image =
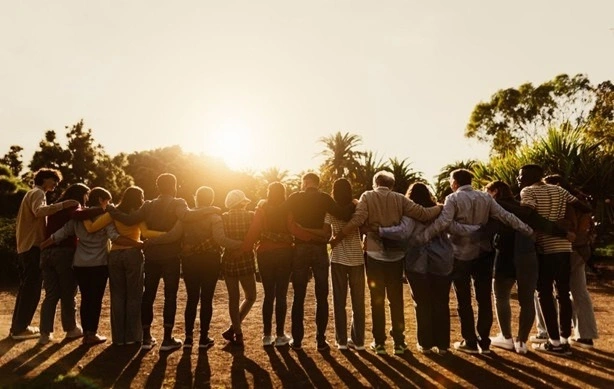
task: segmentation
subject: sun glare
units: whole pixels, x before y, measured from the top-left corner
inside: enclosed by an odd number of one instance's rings
[[[232,122],[234,123],[227,123],[214,133],[208,135],[205,140],[204,148],[206,153],[221,159],[232,169],[242,169],[249,168],[251,157],[253,154],[253,144],[252,131],[242,123]]]

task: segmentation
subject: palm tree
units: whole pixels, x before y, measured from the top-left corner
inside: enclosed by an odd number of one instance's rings
[[[405,194],[410,185],[415,182],[424,180],[423,177],[422,172],[415,171],[410,165],[411,165],[407,158],[400,160],[395,157],[389,159],[388,164],[389,171],[391,171],[395,178],[395,182],[394,191]]]
[[[264,181],[267,185],[273,182],[280,182],[284,183],[288,179],[289,171],[287,170],[282,170],[277,167],[271,167],[260,172],[260,176]]]
[[[449,184],[449,180],[451,172],[458,169],[465,169],[473,171],[473,167],[478,163],[474,160],[468,160],[464,161],[460,160],[445,166],[441,169],[439,174],[436,177],[435,190],[435,194],[438,200],[442,201],[451,191]]]
[[[325,156],[325,160],[320,168],[323,180],[332,181],[338,178],[344,177],[349,179],[355,181],[357,173],[360,167],[359,159],[364,155],[364,152],[355,150],[361,144],[362,140],[360,136],[354,134],[338,132],[329,136],[320,138],[319,141],[325,145],[325,149],[318,154]]]
[[[357,172],[356,183],[354,187],[355,196],[357,197],[364,192],[372,189],[373,176],[380,170],[389,170],[388,165],[382,158],[377,156],[377,154],[372,151],[368,151],[363,153],[360,164],[361,166]]]

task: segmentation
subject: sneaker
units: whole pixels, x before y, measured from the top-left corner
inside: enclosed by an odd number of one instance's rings
[[[517,354],[527,354],[527,346],[525,342],[521,341],[514,341],[514,348]]]
[[[290,348],[292,348],[294,350],[301,350],[302,348],[302,347],[301,343],[294,341],[296,340],[291,340],[289,343]]]
[[[164,339],[160,347],[160,351],[170,351],[181,348],[183,343],[182,342],[182,341],[173,337],[172,337],[168,339]]]
[[[546,334],[536,334],[538,335],[531,336],[529,340],[530,340],[531,343],[544,343],[548,341],[548,335]]]
[[[365,350],[365,346],[363,345],[358,345],[350,338],[348,338],[347,343],[348,348],[353,349],[357,351],[363,351]]]
[[[85,345],[94,345],[106,342],[107,338],[96,333],[89,333],[84,335],[82,342]]]
[[[151,337],[149,338],[144,338],[141,345],[141,349],[144,350],[150,350],[157,344],[157,340],[155,338]]]
[[[336,347],[337,349],[342,351],[347,350],[348,350],[348,346],[346,342],[346,344],[342,344],[336,343]]]
[[[84,334],[82,328],[83,327],[77,326],[71,330],[67,331],[65,338],[68,339],[75,339],[84,336]]]
[[[425,348],[418,343],[416,345],[418,352],[422,353],[423,354],[430,354],[434,351],[433,350],[429,348]]]
[[[227,330],[222,333],[222,337],[228,341],[233,341],[234,339],[235,334],[233,329],[231,325]]]
[[[500,332],[498,335],[494,337],[490,337],[491,343],[492,346],[501,348],[507,350],[514,350],[514,342],[512,338],[505,338]]]
[[[403,355],[408,349],[407,344],[404,342],[400,342],[402,343],[395,343],[394,348],[394,354],[397,355]]]
[[[199,349],[208,349],[214,346],[214,339],[213,339],[209,337],[202,338],[202,336],[199,342]]]
[[[30,326],[29,325],[26,329],[18,333],[11,333],[10,335],[13,340],[23,340],[37,338],[40,336],[40,331],[38,327]]]
[[[51,333],[45,333],[41,332],[39,339],[37,343],[40,345],[44,345],[48,344],[53,341],[53,334]]]
[[[275,341],[274,337],[271,335],[266,335],[262,337],[263,347],[273,346]]]
[[[553,345],[549,340],[544,343],[533,344],[533,349],[536,351],[544,352],[555,355],[571,355],[571,350],[568,344],[560,344],[557,346]]]
[[[275,340],[275,347],[280,347],[287,346],[290,342],[292,339],[286,335],[282,335],[284,336],[278,336]]]
[[[193,344],[193,338],[191,337],[186,337],[183,343],[183,348],[192,348]]]
[[[330,349],[330,347],[329,343],[325,340],[320,340],[322,341],[317,341],[316,346],[317,346],[317,350],[321,352],[326,351]]]
[[[383,355],[387,354],[384,344],[377,344],[374,342],[372,342],[369,347],[372,350],[378,355]]]
[[[594,344],[592,339],[578,338],[572,338],[571,341],[573,344],[584,348],[594,348]]]
[[[454,349],[467,353],[471,354],[475,354],[479,353],[479,351],[477,345],[468,345],[464,339],[463,341],[454,343]]]
[[[442,355],[447,355],[449,352],[449,348],[445,347],[447,348],[441,347],[437,347],[436,349],[438,354],[444,356]]]

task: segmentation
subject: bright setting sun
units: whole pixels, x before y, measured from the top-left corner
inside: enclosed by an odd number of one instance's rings
[[[245,169],[249,167],[253,157],[253,150],[254,146],[253,141],[252,130],[240,120],[235,119],[227,121],[217,130],[204,134],[203,141],[203,149],[204,153],[221,159],[232,169]]]

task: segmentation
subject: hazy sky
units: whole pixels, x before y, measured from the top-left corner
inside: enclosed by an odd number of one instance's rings
[[[78,1],[3,1],[0,24],[0,156],[14,143],[25,147],[24,156],[28,161],[47,129],[55,129],[64,141],[64,127],[81,119],[111,155],[178,144],[187,151],[217,154],[225,151],[230,166],[258,170],[276,165],[294,173],[320,165],[321,157],[314,157],[323,147],[316,140],[339,130],[362,135],[364,149],[373,150],[383,157],[407,158],[430,179],[444,165],[460,159],[487,158],[487,148],[462,137],[471,110],[479,101],[488,99],[496,90],[527,82],[542,83],[561,73],[586,73],[594,83],[614,77],[614,0],[552,1],[343,1]],[[237,144],[234,152],[227,150],[229,141]]]

